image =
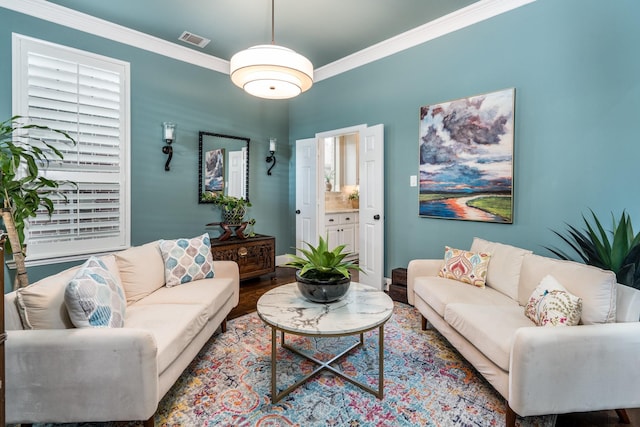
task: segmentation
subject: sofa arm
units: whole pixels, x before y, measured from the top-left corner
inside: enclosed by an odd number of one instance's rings
[[[527,327],[517,330],[512,344],[509,381],[509,405],[520,416],[592,411],[596,410],[640,407],[640,365],[637,361],[640,353],[640,322],[574,326],[576,327]]]
[[[5,349],[6,357],[6,405],[7,423],[30,422],[68,422],[118,420],[146,420],[154,414],[159,400],[158,392],[157,344],[152,334],[144,330],[128,328],[85,328],[60,330],[29,330],[9,331]]]
[[[407,270],[407,296],[409,305],[414,305],[414,282],[415,278],[423,276],[437,276],[442,266],[442,260],[432,259],[417,259],[409,262]]]
[[[218,278],[233,278],[234,284],[233,307],[237,306],[239,302],[239,291],[240,287],[239,270],[238,264],[234,261],[216,260],[214,263],[214,276]]]
[[[214,273],[215,277],[230,277],[235,279],[239,284],[239,270],[237,262],[232,261],[216,260],[214,263]]]

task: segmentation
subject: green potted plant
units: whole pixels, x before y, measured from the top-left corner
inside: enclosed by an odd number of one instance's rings
[[[343,252],[345,245],[340,245],[330,250],[327,241],[319,235],[319,242],[317,246],[304,242],[308,249],[298,248],[302,256],[289,254],[291,261],[286,266],[297,268],[296,277],[299,289],[303,296],[313,302],[326,303],[338,300],[345,295],[349,288],[351,281],[350,269],[363,270],[353,262],[343,260],[352,253]]]
[[[325,187],[326,191],[331,191],[333,187],[332,182],[331,182],[335,172],[334,170],[329,170],[331,171],[325,171]]]
[[[348,198],[351,202],[352,208],[357,209],[359,208],[359,191],[358,189],[354,189],[353,192],[349,194]]]
[[[582,215],[586,228],[582,230],[567,224],[569,229],[566,235],[553,230],[553,232],[559,237],[577,254],[576,258],[559,249],[551,247],[544,247],[562,259],[579,261],[580,260],[586,264],[613,271],[616,275],[617,282],[640,290],[640,233],[634,234],[630,216],[624,210],[619,220],[612,215],[612,230],[608,233],[592,210],[593,225]]]
[[[243,198],[239,198],[232,196],[225,195],[220,192],[206,192],[202,194],[202,200],[210,202],[222,208],[222,222],[232,225],[238,225],[242,223],[246,212],[246,208],[251,206],[251,203],[247,200]]]
[[[256,218],[252,218],[247,221],[247,226],[244,233],[246,237],[254,237],[256,236],[255,229]]]
[[[24,231],[25,221],[31,217],[35,217],[39,208],[44,207],[50,216],[54,210],[54,204],[50,197],[56,195],[66,199],[64,195],[59,192],[60,185],[69,181],[57,181],[46,178],[40,174],[40,167],[53,159],[63,159],[63,154],[55,147],[41,137],[27,136],[25,132],[34,129],[51,131],[63,136],[66,141],[75,144],[75,140],[65,132],[47,127],[33,124],[22,124],[18,115],[0,123],[0,199],[2,203],[2,216],[3,224],[8,236],[9,247],[12,252],[17,272],[14,288],[28,286],[28,280],[25,263],[26,251]]]

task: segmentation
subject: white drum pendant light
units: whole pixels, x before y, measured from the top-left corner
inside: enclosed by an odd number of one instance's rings
[[[285,99],[294,97],[309,89],[313,83],[313,65],[308,59],[292,50],[275,44],[274,37],[274,0],[272,0],[272,45],[257,45],[237,53],[230,59],[230,74],[232,82],[253,96],[270,99]]]

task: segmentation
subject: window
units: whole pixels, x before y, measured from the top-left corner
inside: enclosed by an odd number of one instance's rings
[[[129,134],[129,64],[124,62],[14,34],[13,39],[13,115],[21,115],[23,121],[65,131],[77,141],[75,146],[64,141],[56,133],[30,129],[31,134],[45,139],[63,153],[64,159],[50,162],[41,166],[44,175],[50,179],[75,182],[76,186],[66,185],[61,189],[68,199],[54,198],[55,210],[50,218],[44,209],[27,224],[26,234],[28,265],[42,264],[85,257],[89,253],[101,253],[127,248],[130,243]]]

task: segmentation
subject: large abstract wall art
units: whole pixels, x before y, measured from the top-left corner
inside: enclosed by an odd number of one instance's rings
[[[504,223],[513,223],[513,158],[514,136],[514,110],[515,88],[421,107],[420,112],[419,147],[420,164],[419,215],[425,217]]]

